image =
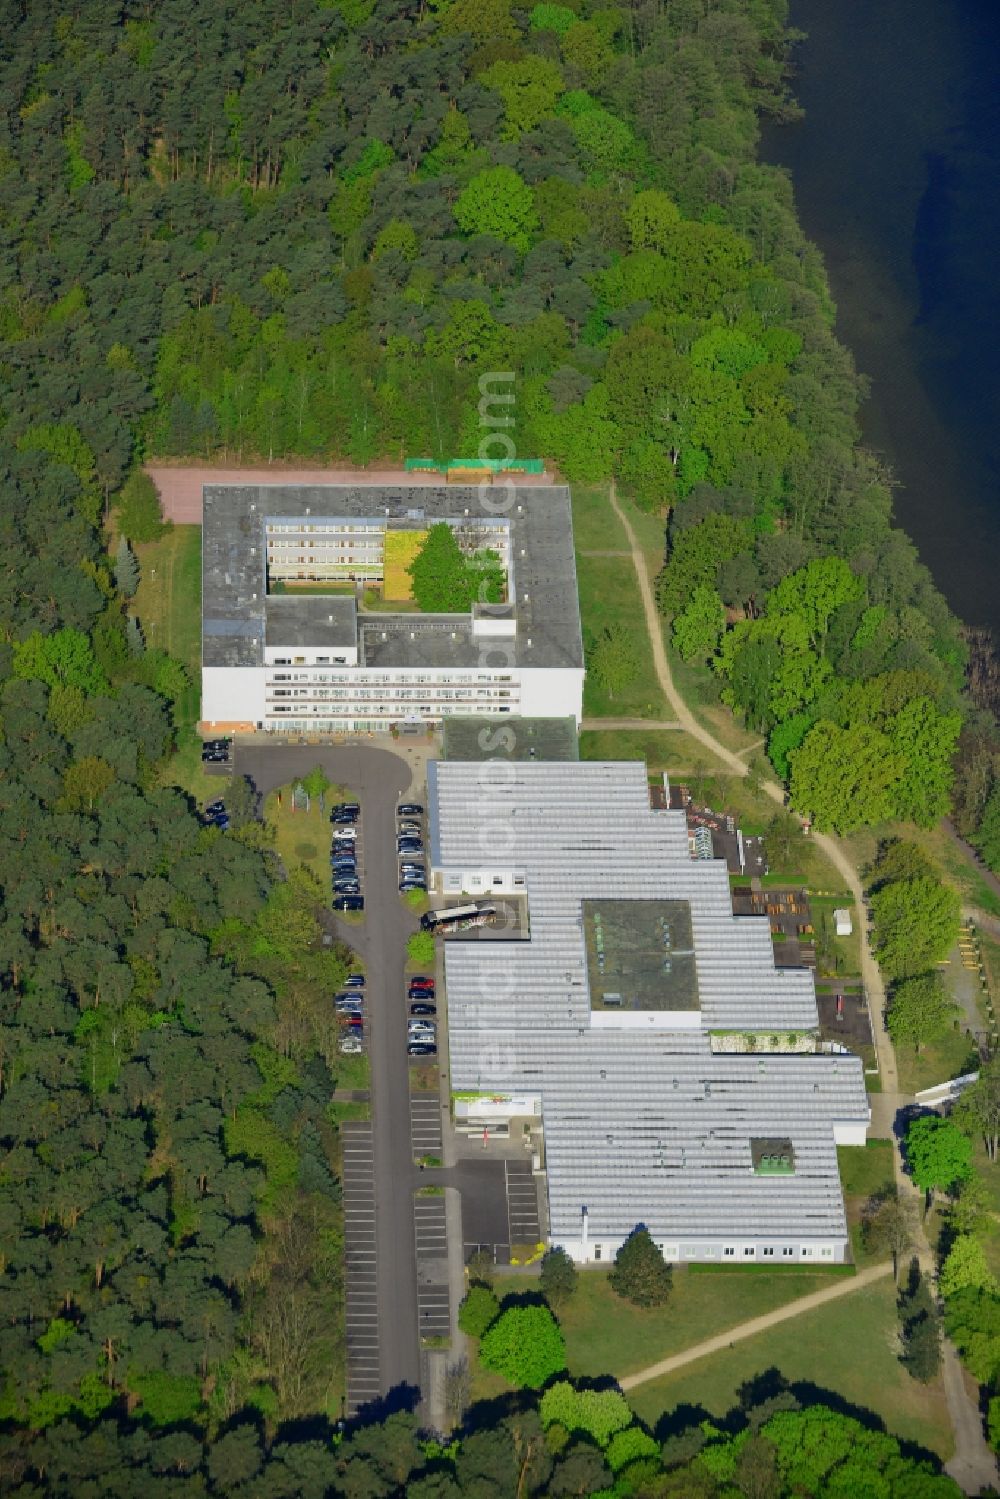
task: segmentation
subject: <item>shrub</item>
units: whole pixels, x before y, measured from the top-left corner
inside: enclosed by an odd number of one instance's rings
[[[410,936],[407,942],[407,954],[410,961],[425,966],[433,964],[435,956],[435,944],[433,935],[429,932],[419,931]]]
[[[501,1374],[517,1387],[540,1388],[554,1374],[566,1367],[565,1346],[562,1332],[548,1307],[541,1305],[513,1305],[504,1310],[483,1336],[480,1346],[480,1360],[485,1367]]]
[[[498,1316],[500,1309],[499,1301],[491,1289],[486,1285],[473,1284],[459,1307],[458,1318],[458,1325],[466,1335],[480,1339]]]

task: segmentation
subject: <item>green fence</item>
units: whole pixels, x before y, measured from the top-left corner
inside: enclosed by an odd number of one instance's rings
[[[407,458],[404,462],[405,472],[438,472],[446,474],[451,470],[470,469],[489,469],[492,473],[505,472],[532,474],[542,474],[544,470],[543,459],[495,459],[477,458],[455,459],[440,461],[427,458]]]

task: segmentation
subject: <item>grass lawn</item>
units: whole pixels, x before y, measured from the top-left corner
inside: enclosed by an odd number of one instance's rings
[[[575,546],[578,551],[595,550],[627,550],[627,541],[623,527],[611,508],[608,493],[608,486],[588,486],[582,485],[571,488],[572,514]]]
[[[951,1031],[940,1041],[925,1045],[918,1056],[911,1044],[900,1044],[896,1049],[899,1084],[901,1092],[913,1093],[976,1069],[979,1064],[978,1054],[960,1027]]]
[[[975,869],[967,863],[942,826],[936,825],[930,829],[918,829],[910,825],[899,828],[899,835],[917,841],[943,870],[950,881],[958,890],[964,904],[972,905],[992,915],[1000,915],[1000,901]]]
[[[330,887],[330,863],[331,829],[329,819],[329,808],[332,802],[345,795],[345,788],[335,786],[326,794],[326,809],[321,811],[318,800],[313,800],[309,811],[292,810],[291,787],[286,787],[272,793],[265,799],[264,820],[273,827],[275,834],[275,848],[287,871],[297,864],[305,865],[319,878],[325,889]]]
[[[810,904],[814,929],[816,934],[818,970],[820,976],[838,977],[859,975],[860,971],[860,921],[864,918],[854,908],[853,900],[849,896],[842,898],[835,895],[823,896],[810,896]],[[833,912],[845,905],[852,913],[852,934],[841,938],[836,935]]]
[[[642,1310],[617,1297],[607,1284],[607,1271],[592,1268],[581,1272],[577,1292],[559,1317],[566,1340],[569,1371],[574,1377],[610,1374],[620,1377],[668,1357],[740,1323],[823,1287],[829,1279],[821,1274],[778,1268],[771,1273],[693,1274],[675,1267],[673,1292],[664,1308]],[[521,1276],[496,1277],[497,1295],[533,1289],[534,1281]]]
[[[663,566],[666,547],[666,517],[659,514],[651,514],[638,508],[633,502],[619,493],[618,498],[620,507],[628,519],[645,558],[651,584],[655,584],[655,580]]]
[[[588,673],[584,693],[584,713],[590,716],[669,718],[670,714],[656,680],[651,650],[636,579],[630,557],[579,557],[578,562],[578,580],[584,641],[586,646],[600,636],[612,624],[622,625],[632,637],[639,665],[635,680],[613,697]]]
[[[854,1258],[861,1267],[875,1262],[881,1257],[867,1252],[862,1244],[860,1226],[862,1213],[868,1200],[877,1193],[888,1191],[894,1184],[893,1146],[890,1140],[871,1138],[861,1147],[838,1147],[837,1155]]]
[[[177,524],[156,542],[136,545],[135,550],[140,564],[141,578],[132,609],[140,621],[149,646],[165,650],[182,662],[200,694],[201,642],[201,526]]]
[[[690,772],[698,757],[706,754],[705,747],[680,730],[584,730],[579,738],[580,758],[586,760],[644,759],[649,770],[654,772],[666,770],[674,777]]]
[[[356,584],[350,581],[330,580],[286,580],[276,579],[267,591],[273,596],[320,595],[353,596],[356,592]]]
[[[714,1416],[722,1416],[737,1403],[739,1387],[747,1380],[776,1367],[791,1383],[802,1382],[813,1387],[805,1396],[810,1402],[821,1402],[823,1390],[877,1413],[891,1433],[947,1458],[952,1452],[951,1433],[940,1376],[927,1387],[910,1378],[897,1359],[895,1344],[897,1329],[894,1288],[890,1277],[851,1293],[845,1298],[785,1322],[735,1346],[630,1392],[629,1401],[642,1418],[654,1426],[661,1415],[681,1403],[701,1405]]]

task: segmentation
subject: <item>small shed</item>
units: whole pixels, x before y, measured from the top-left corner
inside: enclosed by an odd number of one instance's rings
[[[836,936],[841,937],[851,936],[853,929],[852,917],[850,910],[846,908],[836,908],[833,913]]]

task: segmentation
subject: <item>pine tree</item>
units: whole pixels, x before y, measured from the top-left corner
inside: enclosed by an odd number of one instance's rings
[[[137,589],[140,575],[139,564],[126,538],[123,534],[119,540],[116,557],[115,574],[117,585],[121,593],[129,598],[133,597]]]
[[[135,617],[129,616],[126,620],[125,626],[126,642],[130,655],[135,658],[141,657],[145,651],[145,642],[139,621]]]
[[[578,1272],[574,1263],[565,1250],[559,1247],[553,1247],[543,1256],[540,1269],[540,1289],[551,1306],[557,1310],[574,1294],[578,1283]]]
[[[638,1306],[649,1307],[661,1305],[666,1301],[672,1287],[672,1273],[659,1248],[652,1239],[647,1229],[640,1226],[635,1229],[618,1251],[608,1278],[612,1289],[620,1296]]]

